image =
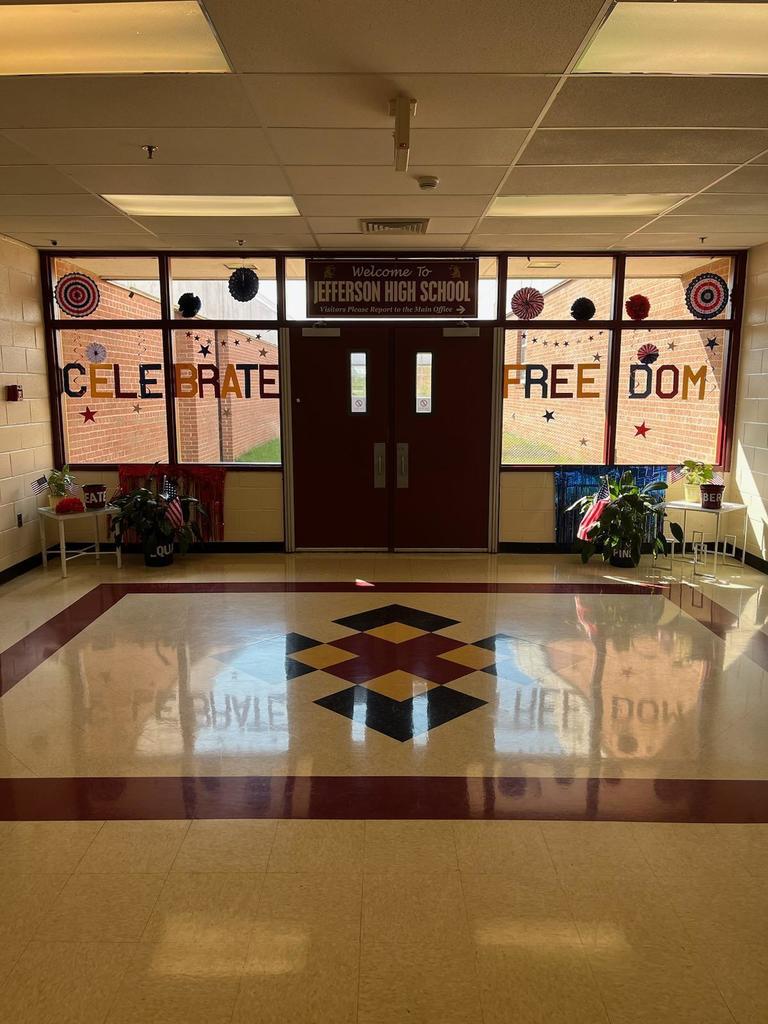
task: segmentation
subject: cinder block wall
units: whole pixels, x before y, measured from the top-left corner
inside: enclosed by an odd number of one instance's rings
[[[32,481],[51,468],[52,459],[51,432],[38,256],[35,249],[0,236],[0,572],[40,551],[36,508],[38,503],[30,488]],[[20,402],[7,402],[6,386],[10,384],[22,384],[25,398]],[[19,513],[22,517],[22,527],[16,525]]]

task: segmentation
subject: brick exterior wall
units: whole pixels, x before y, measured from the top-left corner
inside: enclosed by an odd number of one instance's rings
[[[693,457],[708,461],[715,460],[722,371],[726,341],[724,332],[717,330],[715,320],[685,331],[649,331],[641,327],[624,330],[620,375],[616,461],[666,464]],[[594,463],[602,462],[609,335],[587,327],[571,332],[537,331],[533,320],[524,339],[521,331],[507,331],[504,363],[569,363],[592,362],[594,354],[600,355],[600,368],[588,390],[601,392],[602,398],[542,399],[535,387],[529,400],[523,397],[521,386],[512,386],[504,403],[503,426],[505,435],[514,434],[527,440],[523,451],[531,456],[527,462]],[[707,367],[706,399],[676,397],[665,401],[654,394],[645,399],[628,399],[629,366],[637,361],[637,349],[648,341],[656,345],[660,354],[654,369],[664,365]],[[702,268],[677,279],[668,278],[627,280],[626,296],[639,292],[651,299],[651,317],[689,317],[684,302],[685,288]],[[572,302],[584,294],[593,300],[598,310],[610,309],[611,280],[566,281],[546,293],[544,315],[553,319],[569,319]],[[708,263],[705,268],[729,278],[728,262]],[[650,429],[644,438],[635,434],[635,425],[644,422]],[[569,371],[571,386],[561,389],[575,391],[575,371]],[[711,336],[719,343],[713,351],[705,346]],[[548,422],[543,418],[545,410],[555,411],[555,418]],[[698,394],[694,386],[689,395]]]
[[[73,463],[151,462],[168,460],[165,400],[146,398],[124,399],[92,396],[89,380],[73,375],[72,384],[76,388],[88,382],[88,395],[63,400],[68,460]],[[235,462],[240,456],[280,435],[279,400],[260,397],[258,374],[254,373],[252,398],[228,397],[219,402],[210,386],[204,389],[204,397],[176,399],[179,459],[183,462]],[[217,366],[222,379],[227,366],[239,363],[279,364],[276,332],[264,332],[263,340],[241,331],[209,331],[203,318],[194,318],[174,332],[175,362]],[[104,365],[118,363],[122,391],[139,393],[138,364],[163,363],[161,331],[83,331],[74,326],[60,333],[62,365],[76,361],[90,370],[85,348],[94,341],[108,349]],[[106,319],[156,319],[160,313],[158,300],[135,292],[131,299],[128,289],[99,278],[100,301],[99,315]],[[79,267],[57,260],[57,276]],[[158,382],[151,390],[165,393],[162,369],[156,375]],[[110,371],[95,371],[111,388],[114,377]],[[87,406],[96,413],[93,422],[85,422],[82,415]],[[200,354],[201,342],[211,344],[209,358]],[[271,393],[280,389],[275,385],[265,390]],[[264,375],[276,379],[277,371]]]

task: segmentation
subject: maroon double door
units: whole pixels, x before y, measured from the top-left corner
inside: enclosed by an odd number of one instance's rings
[[[347,326],[331,332],[292,328],[290,342],[295,544],[299,549],[486,549],[488,545],[493,349],[492,329],[481,328],[473,334],[439,326]]]

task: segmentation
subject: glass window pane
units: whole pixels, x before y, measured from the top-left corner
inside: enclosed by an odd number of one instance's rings
[[[243,331],[235,329],[212,329],[197,321],[186,329],[174,331],[174,372],[176,403],[177,443],[180,463],[218,463],[279,464],[281,460],[279,356],[277,331]]]
[[[518,315],[512,311],[513,296],[521,289],[533,289],[540,294],[543,300],[543,310],[532,320],[573,320],[571,308],[576,300],[582,298],[590,299],[595,308],[593,319],[610,319],[612,314],[613,272],[613,259],[609,257],[534,256],[530,257],[509,257],[507,275],[506,319],[518,319]],[[580,315],[579,322],[586,318]]]
[[[55,290],[54,318],[67,320],[90,319],[98,320],[159,319],[161,315],[158,259],[154,257],[55,257],[51,265],[53,286]]]
[[[354,414],[362,414],[367,412],[367,352],[351,352],[349,356],[350,380],[350,412]]]
[[[607,378],[610,336],[608,331],[536,331],[533,326],[523,331],[506,331],[503,386],[502,465],[599,464],[603,463]]]
[[[649,319],[676,319],[691,320],[696,319],[686,304],[686,289],[697,276],[714,273],[724,279],[730,288],[732,275],[731,259],[727,257],[673,255],[660,257],[629,257],[626,262],[626,273],[623,308],[623,319],[632,319],[627,312],[626,303],[629,298],[636,295],[644,296],[650,303]],[[722,319],[731,316],[732,310],[730,299],[723,310],[712,319]]]
[[[255,258],[234,254],[228,257],[174,257],[171,261],[171,300],[174,318],[189,319],[189,311],[195,309],[196,304],[188,297],[181,302],[183,296],[192,296],[200,300],[199,311],[194,316],[208,320],[277,320],[277,299],[276,266],[274,259]],[[230,289],[234,290],[240,299],[234,297]],[[252,295],[255,286],[258,290]]]
[[[689,458],[714,463],[716,459],[720,398],[728,333],[710,327],[699,330],[651,331],[627,331],[622,335],[616,441],[616,463],[675,464]]]
[[[63,383],[62,406],[66,458],[69,463],[148,463],[168,460],[164,365],[161,332],[153,330],[79,330],[74,326],[58,332],[57,343]]]
[[[415,410],[417,414],[428,414],[432,412],[433,377],[433,354],[429,352],[418,352],[416,356],[415,375]]]

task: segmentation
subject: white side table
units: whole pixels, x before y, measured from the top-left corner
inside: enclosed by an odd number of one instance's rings
[[[683,512],[683,552],[685,552],[687,519],[687,514],[692,511],[716,516],[715,526],[716,530],[712,578],[717,579],[717,567],[720,538],[720,521],[722,516],[738,511],[742,511],[744,519],[744,528],[741,563],[745,564],[748,523],[747,505],[742,503],[722,502],[720,509],[704,508],[699,503],[680,500],[667,502],[665,506],[667,510],[677,509]],[[723,553],[723,559],[726,554],[725,547]]]
[[[48,507],[38,507],[40,536],[42,553],[43,566],[47,568],[48,560],[48,547],[46,535],[46,520],[55,520],[58,524],[58,542],[60,551],[61,571],[62,578],[67,578],[66,561],[94,552],[97,561],[100,560],[101,552],[99,534],[100,519],[116,513],[118,509],[114,506],[108,505],[103,508],[76,513],[59,515],[52,509]],[[66,550],[65,523],[71,520],[81,520],[92,519],[94,523],[94,543],[80,550],[73,554],[67,555]],[[117,546],[114,552],[104,552],[116,556],[117,567],[121,569],[121,549]]]

